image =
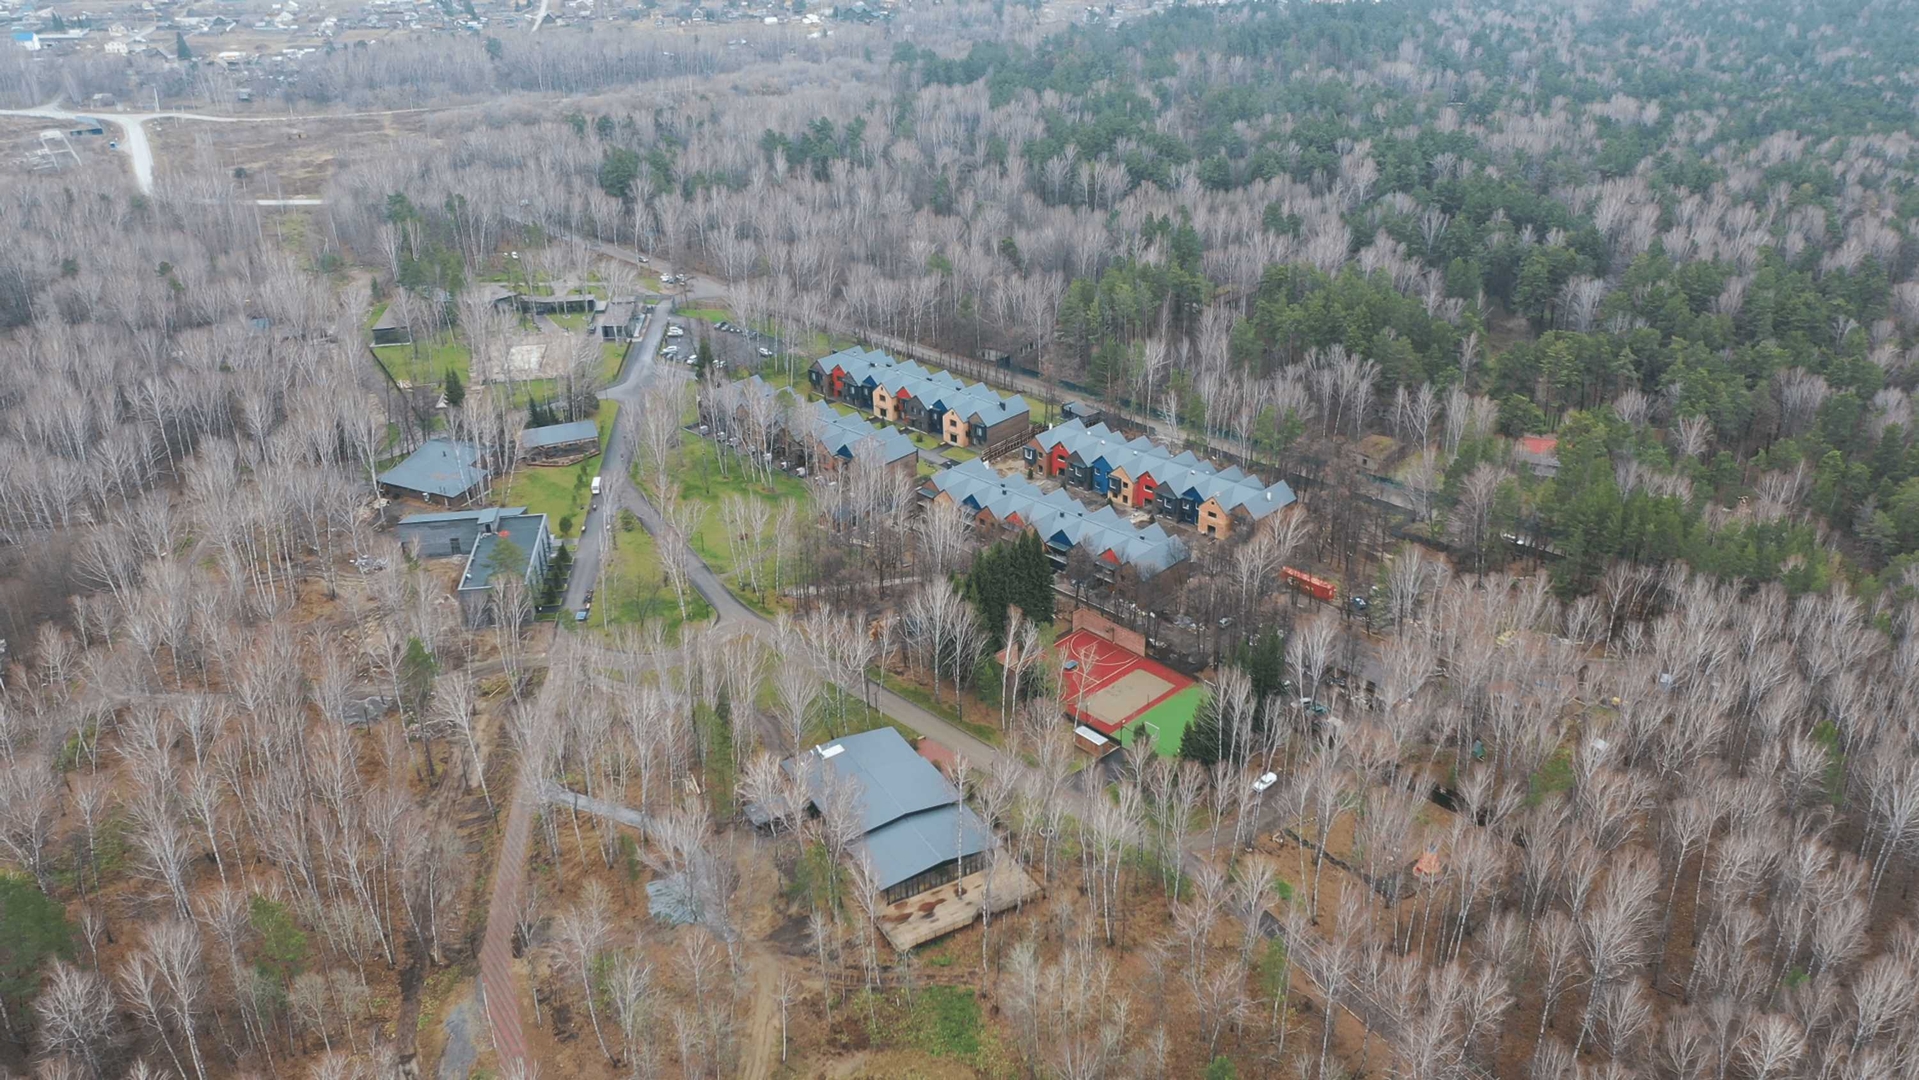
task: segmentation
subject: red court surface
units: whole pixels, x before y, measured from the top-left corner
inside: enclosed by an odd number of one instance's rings
[[[1193,686],[1194,681],[1158,662],[1129,651],[1084,629],[1061,636],[1056,645],[1055,662],[1061,665],[1062,697],[1067,712],[1074,720],[1110,736],[1166,700]]]

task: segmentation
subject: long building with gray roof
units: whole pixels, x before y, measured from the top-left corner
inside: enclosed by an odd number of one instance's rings
[[[1089,509],[1062,490],[1045,491],[1020,475],[1003,475],[977,459],[931,476],[921,492],[936,504],[950,503],[964,508],[976,518],[988,520],[1007,529],[1033,529],[1056,557],[1063,560],[1072,550],[1081,549],[1110,567],[1130,567],[1143,578],[1150,578],[1184,561],[1189,554],[1185,544],[1157,523],[1137,525],[1109,505]]]
[[[893,728],[883,727],[823,744],[786,762],[784,768],[800,782],[815,813],[833,813],[841,806],[858,816],[862,835],[857,856],[867,865],[888,904],[922,893],[980,869],[995,839],[947,779]]]
[[[809,368],[808,377],[814,391],[829,400],[842,401],[882,419],[937,436],[946,444],[984,449],[994,447],[1032,430],[1031,408],[1020,395],[1003,395],[980,382],[967,383],[948,372],[897,359],[884,352],[855,346],[820,359]]]
[[[1282,481],[1270,484],[1236,467],[1221,468],[1187,450],[1176,453],[1144,436],[1130,438],[1100,422],[1089,426],[1077,418],[1041,433],[1028,442],[1023,455],[1029,468],[1062,478],[1066,484],[1098,493],[1115,505],[1143,509],[1198,529],[1204,535],[1224,537],[1241,524],[1255,524],[1297,502],[1291,487]]]

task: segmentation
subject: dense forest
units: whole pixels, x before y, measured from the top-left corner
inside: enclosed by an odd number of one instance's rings
[[[0,190],[0,926],[0,1070],[54,1077],[471,1075],[1189,1077],[1853,1080],[1919,1076],[1919,427],[1919,163],[1919,0],[1392,0],[1092,10],[973,2],[712,26],[698,13],[473,33],[417,33],[315,50],[244,102],[233,68],[12,49],[0,62],[0,101],[21,107],[107,95],[240,119],[285,111],[324,153],[248,148],[230,125],[170,119],[150,189],[114,168],[8,169]],[[831,475],[783,460],[808,423],[805,364],[858,342],[902,351],[1027,398],[1049,422],[1077,398],[1123,429],[1296,487],[1299,505],[1219,538],[1181,531],[1191,559],[1158,579],[1048,552],[1049,538],[930,504],[921,485],[959,459],[922,440],[896,472],[855,453]],[[1040,893],[933,946],[885,947],[881,895],[842,792],[812,808],[792,763],[816,744],[886,727],[951,743],[939,765],[994,842],[985,873],[1030,874]],[[397,543],[401,513],[446,511],[376,481],[431,438],[464,443],[499,476],[478,503],[550,505],[558,558],[521,582],[484,569],[484,619],[463,611],[462,574]],[[1202,688],[1184,732],[1090,758],[1056,640],[1091,610]],[[584,460],[529,461],[526,428],[590,419]],[[607,340],[571,289],[650,313],[633,348]],[[493,377],[529,342],[556,357],[538,378]],[[386,109],[394,131],[327,132]],[[1324,596],[1286,587],[1297,567],[1323,576]],[[658,363],[668,319],[688,356]]]

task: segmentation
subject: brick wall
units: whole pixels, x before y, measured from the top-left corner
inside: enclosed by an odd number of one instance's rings
[[[1101,613],[1091,608],[1082,606],[1075,609],[1072,615],[1072,626],[1074,630],[1085,630],[1114,643],[1120,647],[1142,656],[1146,654],[1146,640],[1142,633],[1117,625]]]

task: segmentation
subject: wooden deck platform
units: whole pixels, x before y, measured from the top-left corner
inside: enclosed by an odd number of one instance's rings
[[[890,905],[881,911],[877,920],[882,933],[897,950],[904,951],[962,928],[978,917],[987,897],[986,878],[988,871],[982,871]],[[1007,858],[991,871],[994,876],[991,890],[992,910],[997,913],[1039,893],[1041,888],[1014,860]]]

